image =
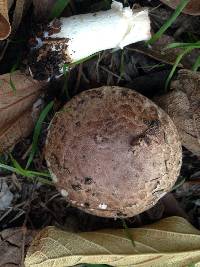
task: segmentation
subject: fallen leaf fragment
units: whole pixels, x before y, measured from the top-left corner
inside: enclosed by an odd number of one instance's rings
[[[160,222],[141,228],[128,229],[134,241],[135,247],[127,236],[123,229],[113,230],[103,230],[95,232],[91,232],[75,234],[76,233],[65,232],[54,227],[48,227],[38,233],[36,237],[29,247],[25,261],[25,267],[51,267],[55,266],[59,267],[70,266],[83,263],[100,264],[108,264],[112,266],[132,266],[139,265],[143,267],[151,266],[155,267],[168,266],[178,267],[185,266],[192,263],[200,263],[200,232],[196,229],[184,219],[180,217],[172,217],[161,220]]]
[[[198,156],[200,156],[200,73],[191,71],[183,69],[185,70],[180,70],[177,79],[174,80],[171,85],[171,90],[166,94],[155,98],[154,101],[162,108],[166,111],[174,122],[178,130],[183,146],[184,146],[193,153]]]
[[[0,152],[3,152],[10,148],[18,142],[21,138],[25,137],[30,134],[39,115],[40,109],[42,106],[41,101],[37,101],[41,95],[44,89],[44,83],[38,82],[27,76],[19,72],[11,74],[5,74],[0,76]],[[14,84],[15,92],[11,86],[11,78],[12,80],[12,84]]]
[[[24,231],[26,230],[21,228],[17,228],[15,229],[7,229],[1,232],[0,233],[0,266],[2,267],[21,266],[22,255],[26,249],[26,248],[30,243],[33,238],[35,232],[31,231]]]
[[[40,111],[42,106],[35,112],[34,113],[34,109],[30,109],[25,111],[25,113],[21,115],[17,118],[9,123],[8,123],[4,129],[0,131],[0,153],[6,151],[10,148],[11,148],[22,139],[28,136],[32,131],[34,127],[36,121],[39,116]]]
[[[8,1],[6,0],[0,0],[0,40],[2,40],[6,39],[9,35],[11,31],[11,28],[8,15]]]
[[[198,0],[190,0],[190,1],[183,11],[183,13],[189,14],[192,15],[200,15],[200,1]],[[179,5],[181,1],[179,0],[159,0],[163,3],[174,9]]]

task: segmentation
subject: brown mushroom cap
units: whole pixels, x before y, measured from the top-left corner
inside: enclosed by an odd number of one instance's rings
[[[198,0],[190,0],[190,1],[184,9],[183,12],[184,13],[192,15],[200,15],[200,1]],[[181,1],[179,0],[159,0],[163,3],[174,9],[179,5]]]
[[[58,112],[52,121],[47,139],[45,155],[48,166],[57,187],[71,204],[91,214],[106,217],[129,217],[140,213],[150,208],[165,194],[172,188],[180,171],[181,161],[181,146],[176,128],[167,114],[147,98],[130,89],[117,87],[104,86],[100,88],[85,91],[71,99],[64,107],[62,111]]]

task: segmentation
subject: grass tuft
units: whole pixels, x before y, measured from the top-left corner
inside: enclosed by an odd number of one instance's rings
[[[30,154],[26,165],[26,169],[29,168],[29,167],[32,162],[36,152],[38,149],[38,140],[41,132],[42,126],[43,123],[48,114],[53,107],[54,103],[54,101],[51,101],[43,110],[40,115],[35,127],[33,136],[33,140],[32,142]]]
[[[10,166],[6,164],[0,162],[0,168],[11,172],[15,173],[24,177],[30,178],[31,182],[36,181],[36,180],[42,183],[42,184],[53,185],[52,181],[48,180],[47,178],[52,178],[50,177],[52,176],[48,173],[44,172],[39,172],[25,169],[15,160],[11,154],[9,154],[11,161],[13,165],[14,166]],[[46,177],[45,179],[42,177]]]
[[[168,49],[172,49],[179,48],[183,50],[178,54],[178,55],[171,71],[166,81],[165,85],[165,89],[166,91],[172,78],[179,64],[184,56],[191,52],[192,52],[193,49],[200,49],[200,41],[196,41],[198,42],[190,43],[172,43],[167,46],[166,46],[165,50]],[[200,56],[199,56],[194,64],[192,68],[193,71],[197,71],[199,69],[200,65]]]
[[[151,39],[146,42],[148,43],[146,44],[151,45],[157,41],[164,33],[173,23],[180,14],[182,11],[190,1],[191,0],[181,0],[179,5],[178,5],[176,9],[170,18],[166,22],[159,30],[159,31],[154,34]]]

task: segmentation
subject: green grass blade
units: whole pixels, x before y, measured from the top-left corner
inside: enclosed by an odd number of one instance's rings
[[[13,158],[11,154],[10,153],[10,157],[12,162],[14,166],[14,167],[4,164],[0,163],[0,167],[9,171],[19,174],[19,175],[31,178],[33,178],[33,176],[29,175],[27,171],[28,170],[24,170],[17,161]]]
[[[63,11],[67,6],[70,2],[70,0],[57,0],[53,7],[53,8],[50,14],[49,19],[51,20],[60,16]]]
[[[15,94],[16,94],[16,90],[17,91],[14,83],[12,79],[12,76],[17,69],[18,65],[18,61],[17,63],[13,65],[10,71],[10,81],[9,81],[11,89],[12,89]]]
[[[13,172],[18,174],[21,175],[21,172],[17,169],[11,166],[1,163],[0,164],[0,168]]]
[[[62,90],[63,94],[64,92],[68,100],[71,98],[69,94],[68,86],[67,82],[68,84],[68,73],[69,69],[78,65],[85,62],[90,59],[98,55],[100,53],[96,53],[94,54],[93,54],[89,56],[79,60],[72,63],[68,64],[65,63],[63,66],[63,70],[64,82]]]
[[[171,71],[165,83],[165,89],[166,91],[172,78],[179,64],[184,56],[191,51],[192,51],[192,48],[190,47],[188,48],[183,51],[178,55]]]
[[[195,49],[196,47],[197,49],[200,48],[200,41],[193,43],[172,43],[168,45],[164,48],[164,50],[168,49],[177,48],[182,48],[182,49],[191,47],[191,48]]]
[[[16,94],[16,89],[15,85],[12,80],[12,76],[10,72],[10,81],[9,81],[11,89],[12,89],[15,94]]]
[[[196,61],[192,67],[192,70],[196,72],[196,70],[197,72],[200,67],[200,57],[199,55]]]
[[[8,171],[12,172],[27,178],[31,178],[31,181],[34,181],[34,177],[35,178],[40,182],[43,184],[47,184],[48,185],[53,186],[53,182],[50,180],[45,179],[40,177],[41,176],[43,176],[51,178],[50,174],[35,171],[31,171],[23,169],[15,159],[11,156],[11,160],[12,162],[16,167],[11,166],[1,163],[0,164],[0,168],[4,169]]]
[[[54,101],[51,101],[43,110],[40,115],[35,127],[33,136],[33,140],[32,142],[30,154],[26,165],[26,170],[29,167],[33,159],[38,147],[38,141],[40,134],[42,126],[42,124],[48,114],[53,107],[54,103]]]
[[[191,43],[176,42],[175,42],[168,44],[164,49],[164,50],[168,49],[177,48],[182,48],[182,47],[187,45],[187,46],[191,44]]]
[[[95,53],[89,56],[76,61],[68,64],[65,63],[63,66],[63,75],[67,75],[67,73],[69,70],[69,69],[78,65],[85,62],[90,59],[98,55],[100,53],[98,52],[96,53]]]
[[[180,14],[182,11],[190,1],[191,0],[182,0],[179,5],[178,5],[176,9],[172,15],[169,19],[159,30],[159,31],[154,34],[151,39],[147,41],[147,44],[151,45],[157,41],[163,34],[173,23]]]
[[[51,175],[49,173],[45,172],[41,172],[29,170],[27,170],[28,173],[33,176],[40,176],[44,177],[51,178]]]
[[[88,60],[98,55],[100,53],[98,52],[96,53],[95,53],[89,56],[82,59],[78,60],[74,62],[69,65],[68,66],[72,67],[77,65],[81,63],[83,63]]]
[[[23,169],[20,165],[13,157],[10,153],[9,155],[13,164],[15,168],[16,169],[17,169],[19,173],[23,176],[27,176],[27,174],[26,170]]]

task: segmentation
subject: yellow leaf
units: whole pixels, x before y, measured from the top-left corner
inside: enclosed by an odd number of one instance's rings
[[[38,233],[28,250],[25,262],[25,267],[65,267],[83,263],[98,264],[107,264],[113,266],[127,266],[158,267],[169,266],[178,267],[186,266],[192,263],[198,263],[194,266],[200,266],[200,232],[197,230],[184,219],[179,217],[172,217],[161,220],[160,222],[141,228],[135,228],[129,229],[135,244],[134,247],[131,241],[126,235],[123,229],[113,230],[103,230],[95,232],[78,233],[78,234],[63,231],[53,227],[48,227]]]

